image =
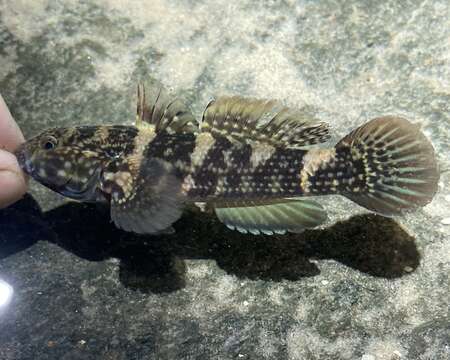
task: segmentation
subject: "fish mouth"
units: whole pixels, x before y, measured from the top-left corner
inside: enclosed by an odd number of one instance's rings
[[[91,199],[94,195],[96,193],[97,185],[100,175],[99,166],[94,170],[94,174],[90,177],[88,181],[82,188],[78,189],[76,187],[72,186],[74,182],[74,178],[70,177],[64,184],[57,186],[53,186],[53,189],[62,195],[77,200],[82,200],[87,201]]]
[[[26,173],[31,176],[33,176],[34,170],[33,163],[32,165],[31,157],[29,152],[26,148],[25,143],[19,146],[19,147],[14,153],[18,161],[18,163],[21,169]]]
[[[63,184],[58,186],[54,186],[53,189],[62,195],[73,199],[80,200],[84,198],[89,189],[89,186],[86,186],[79,190],[73,187],[71,187],[71,183],[73,183],[73,177],[72,177],[67,180],[67,182]]]

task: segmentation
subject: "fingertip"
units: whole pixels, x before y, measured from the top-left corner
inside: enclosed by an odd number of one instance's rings
[[[0,150],[0,208],[6,207],[18,200],[27,192],[27,182],[24,174],[20,168],[16,158],[13,154],[3,150]]]
[[[10,151],[14,151],[19,145],[25,141],[24,137],[19,127],[13,118],[8,108],[1,95],[0,96],[0,146],[5,149]]]
[[[14,173],[7,171],[0,171],[0,208],[4,208],[12,204],[21,198],[22,198],[26,191],[26,186],[23,178]]]

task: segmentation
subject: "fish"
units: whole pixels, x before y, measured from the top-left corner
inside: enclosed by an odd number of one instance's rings
[[[111,219],[119,229],[140,234],[173,233],[172,224],[180,218],[185,208],[194,205],[215,213],[218,219],[230,229],[256,235],[299,233],[322,224],[327,220],[326,209],[313,198],[318,196],[341,195],[370,211],[386,216],[395,216],[424,206],[432,200],[438,188],[439,171],[433,146],[416,124],[398,116],[384,116],[373,119],[355,129],[331,147],[322,145],[331,138],[328,124],[276,101],[234,96],[222,96],[210,101],[204,110],[201,120],[197,121],[187,105],[161,85],[143,81],[138,87],[136,121],[131,125],[98,125],[51,128],[26,141],[15,153],[22,170],[41,184],[66,197],[84,202],[101,202],[109,204]]]

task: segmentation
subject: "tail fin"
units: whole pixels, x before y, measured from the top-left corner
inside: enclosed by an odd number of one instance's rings
[[[433,147],[426,137],[420,132],[419,127],[402,118],[389,116],[374,119],[356,129],[341,140],[336,146],[336,156],[350,165],[347,171],[352,171],[352,175],[342,189],[341,194],[362,206],[383,215],[393,215],[398,214],[405,210],[423,206],[430,202],[437,190],[439,174]]]

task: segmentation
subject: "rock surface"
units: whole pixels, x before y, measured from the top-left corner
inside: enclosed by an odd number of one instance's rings
[[[69,202],[33,183],[30,196],[0,213],[0,278],[15,289],[9,307],[0,310],[0,359],[446,359],[450,358],[449,282],[450,264],[450,172],[450,3],[446,1],[264,1],[122,1],[118,0],[74,1],[0,1],[0,90],[27,137],[49,126],[109,123],[130,123],[134,117],[135,88],[138,77],[147,73],[169,85],[189,103],[198,117],[211,96],[230,94],[279,99],[331,123],[335,141],[360,124],[378,115],[397,114],[418,122],[434,144],[442,170],[439,194],[428,207],[402,218],[388,219],[369,214],[341,197],[323,199],[331,219],[323,228],[285,237],[246,236],[226,230],[216,219],[189,211],[176,225],[176,236],[140,237],[118,231],[110,224],[106,209]]]

